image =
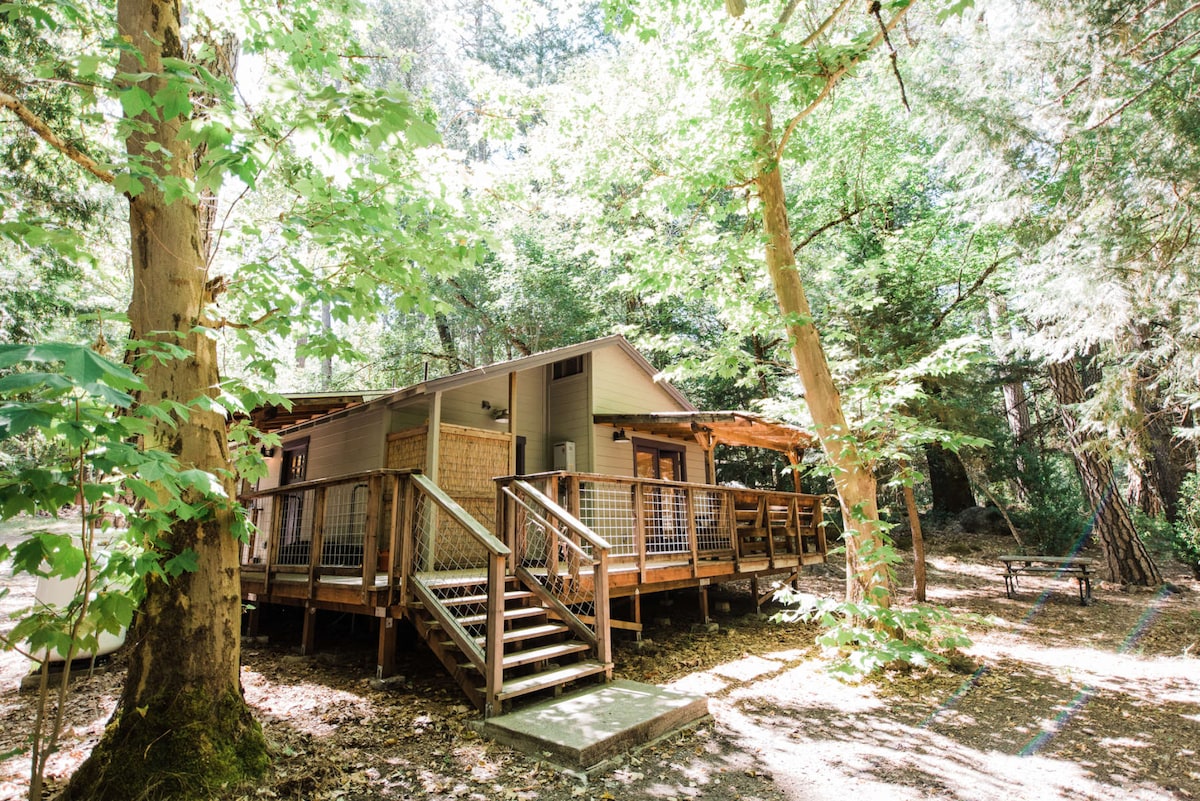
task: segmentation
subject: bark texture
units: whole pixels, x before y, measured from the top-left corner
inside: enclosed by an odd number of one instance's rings
[[[1138,536],[1121,493],[1117,489],[1111,460],[1095,447],[1097,437],[1084,429],[1079,423],[1074,410],[1084,399],[1083,385],[1073,362],[1058,362],[1048,366],[1049,376],[1074,459],[1092,515],[1092,530],[1100,543],[1108,570],[1113,580],[1127,585],[1154,586],[1162,583],[1161,575]]]
[[[796,265],[786,206],[786,198],[778,162],[773,158],[761,165],[755,180],[762,205],[766,238],[766,263],[786,325],[798,374],[804,387],[806,402],[814,421],[824,451],[834,468],[834,476],[845,525],[847,545],[847,600],[854,601],[869,598],[887,604],[891,590],[888,573],[873,556],[883,544],[879,523],[875,477],[859,453],[844,415],[838,390],[834,382],[816,329],[811,320],[811,311]],[[762,153],[773,153],[770,112],[766,109]]]
[[[162,537],[170,554],[190,549],[198,556],[198,569],[170,579],[152,579],[130,634],[132,644],[126,685],[113,719],[90,757],[73,777],[64,797],[72,799],[206,798],[266,767],[265,740],[243,699],[240,681],[240,599],[238,545],[231,533],[231,511],[218,508],[202,520],[178,521]],[[219,378],[215,342],[194,332],[207,299],[205,260],[200,210],[186,199],[167,204],[160,189],[147,180],[145,190],[129,201],[134,286],[129,315],[134,338],[184,345],[192,355],[181,359],[144,359],[145,402],[167,399],[186,404],[201,395],[214,395]],[[120,70],[125,73],[161,72],[163,57],[183,58],[179,35],[180,5],[160,0],[119,0],[119,31],[134,47],[121,55]],[[194,408],[187,421],[179,420],[176,428],[159,422],[144,445],[174,453],[182,464],[220,475],[230,467],[224,416]],[[166,120],[143,113],[138,130],[125,143],[130,156],[151,165],[160,176],[187,179],[193,171],[191,153],[177,137],[182,119]],[[153,96],[163,83],[152,77],[140,85]],[[227,497],[235,496],[231,479],[224,478]]]

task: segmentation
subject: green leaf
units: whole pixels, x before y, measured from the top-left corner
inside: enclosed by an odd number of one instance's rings
[[[163,568],[167,574],[173,578],[178,576],[186,572],[195,572],[199,567],[198,555],[193,549],[185,549],[168,560],[164,563]]]
[[[154,99],[143,88],[136,86],[131,86],[117,94],[125,116],[132,119],[146,112],[152,112],[150,116],[155,117],[155,108]]]

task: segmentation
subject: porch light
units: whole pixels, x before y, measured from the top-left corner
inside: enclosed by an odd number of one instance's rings
[[[626,434],[625,430],[622,428],[613,433],[613,441],[617,443],[631,444],[631,439]]]
[[[481,403],[481,408],[485,410],[489,410],[491,418],[496,422],[502,424],[507,424],[510,419],[509,410],[504,408],[494,408],[488,401],[484,400]]]

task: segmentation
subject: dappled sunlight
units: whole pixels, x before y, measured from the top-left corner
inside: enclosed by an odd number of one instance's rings
[[[950,733],[942,733],[929,726],[902,724],[882,717],[842,714],[808,714],[804,707],[790,704],[785,713],[754,705],[747,692],[740,701],[733,698],[722,704],[716,717],[739,738],[758,747],[763,760],[771,767],[778,785],[791,798],[812,801],[843,798],[846,787],[854,787],[856,798],[916,799],[933,796],[971,801],[983,798],[1057,799],[1078,798],[1107,799],[1117,797],[1140,799],[1161,798],[1161,788],[1128,788],[1126,776],[1111,782],[1085,764],[1045,755],[1020,755],[996,749],[983,750],[966,746]],[[959,725],[976,725],[969,713],[948,715]],[[830,773],[822,785],[808,779]],[[827,770],[814,769],[819,761]]]

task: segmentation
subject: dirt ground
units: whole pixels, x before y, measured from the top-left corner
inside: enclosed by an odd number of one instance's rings
[[[282,614],[268,642],[247,642],[242,673],[246,695],[263,723],[276,759],[271,774],[255,788],[231,792],[229,798],[364,801],[368,799],[623,800],[866,801],[870,799],[1192,799],[1200,795],[1200,586],[1176,564],[1159,561],[1178,591],[1128,592],[1107,583],[1095,587],[1095,605],[1080,607],[1070,581],[1025,579],[1019,597],[1006,599],[996,556],[1013,548],[1009,538],[964,534],[954,526],[928,535],[930,601],[992,619],[969,627],[974,642],[964,674],[944,669],[887,673],[858,684],[841,683],[827,673],[828,659],[813,643],[815,628],[773,623],[756,614],[746,588],[735,585],[712,591],[717,631],[693,627],[699,617],[694,591],[677,593],[645,605],[648,644],[618,643],[617,676],[707,694],[712,719],[632,755],[587,781],[557,772],[539,761],[477,737],[469,725],[477,716],[423,647],[407,648],[400,658],[404,679],[385,688],[373,688],[373,639],[365,622],[332,615],[321,623],[326,648],[312,658],[295,654],[299,638]],[[74,683],[63,747],[50,764],[51,784],[62,781],[95,743],[115,703],[123,676],[119,656],[105,669]],[[34,716],[33,696],[15,689],[27,665],[13,654],[0,654],[0,757],[20,746]],[[23,798],[29,758],[18,753],[0,761],[0,799]],[[840,565],[835,563],[804,575],[802,589],[835,597],[841,593]],[[9,610],[28,601],[30,588],[2,575],[14,592],[0,601]],[[911,580],[907,564],[899,573],[902,587]]]

